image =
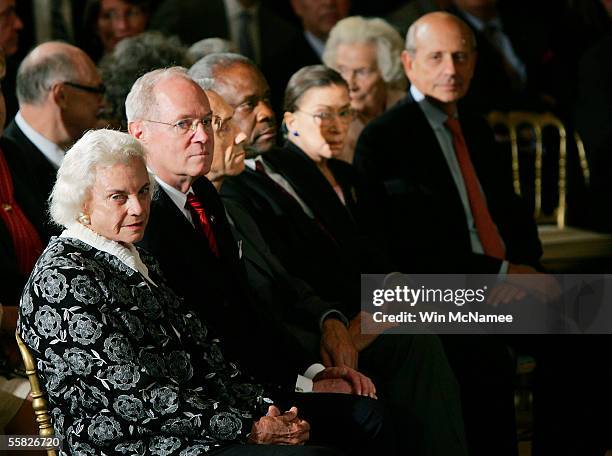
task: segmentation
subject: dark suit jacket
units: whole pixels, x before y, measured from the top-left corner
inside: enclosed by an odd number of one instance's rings
[[[355,278],[359,276],[359,269],[346,258],[339,244],[320,225],[305,214],[301,206],[291,197],[279,190],[278,186],[269,178],[248,168],[238,176],[226,179],[221,189],[221,195],[224,201],[235,201],[249,212],[272,251],[291,274],[304,280],[324,299],[341,301],[348,307],[359,302],[360,289],[355,286]]]
[[[459,9],[451,7],[450,11],[465,21],[471,28],[476,38],[477,46],[477,60],[474,75],[468,92],[460,103],[472,112],[486,113],[492,110],[498,110],[537,109],[541,107],[530,85],[530,76],[537,71],[535,67],[540,63],[543,45],[543,38],[540,32],[541,24],[534,25],[532,20],[528,20],[529,14],[518,15],[513,9],[521,9],[513,3],[509,8],[504,9],[500,4],[500,18],[503,24],[503,32],[509,38],[516,54],[526,66],[527,78],[527,84],[521,89],[513,87],[511,79],[506,70],[503,56],[487,39],[483,33],[475,29]]]
[[[261,58],[260,67],[270,86],[272,94],[272,102],[276,112],[280,113],[285,88],[289,79],[293,73],[303,66],[320,62],[303,37],[302,31],[262,4],[259,8],[258,18],[259,22]],[[215,37],[229,39],[230,35],[227,16],[223,0],[165,0],[159,6],[151,20],[150,27],[170,35],[177,35],[184,43],[189,45],[204,38]]]
[[[500,260],[472,253],[467,223],[462,203],[436,136],[418,104],[408,98],[373,121],[365,128],[357,144],[355,165],[374,191],[380,206],[386,209],[385,224],[394,247],[394,258],[401,266],[402,271],[426,273],[496,273],[500,267]],[[513,192],[509,164],[501,157],[490,129],[483,119],[460,112],[459,119],[475,170],[484,192],[491,215],[505,243],[507,259],[514,263],[537,265],[542,252],[535,223],[523,202]]]
[[[239,249],[247,271],[247,275],[250,288],[262,304],[269,307],[269,311],[281,316],[283,321],[302,327],[318,335],[320,320],[323,314],[333,309],[340,310],[340,304],[323,300],[316,295],[312,288],[301,279],[291,276],[270,250],[253,219],[246,210],[234,201],[225,200],[224,204],[231,221],[232,232],[239,245]]]
[[[39,233],[45,246],[52,235],[59,234],[60,230],[50,223],[48,213],[48,198],[55,182],[57,171],[40,151],[24,134],[13,120],[5,130],[3,137],[9,140],[13,146],[11,153],[7,153],[7,160],[15,181],[22,185],[15,185],[15,197],[28,219],[32,222]]]
[[[612,133],[610,126],[612,119],[612,89],[610,85],[612,74],[612,63],[609,56],[612,51],[612,30],[599,42],[585,53],[579,64],[578,94],[574,112],[576,129],[583,139],[591,172],[590,180],[592,208],[591,213],[592,223],[595,228],[607,231],[612,231],[612,213],[607,209],[612,191]],[[581,204],[588,204],[585,200]]]
[[[294,386],[297,373],[303,372],[314,360],[308,357],[298,344],[274,317],[258,307],[249,294],[243,265],[240,261],[236,242],[232,236],[222,203],[215,189],[207,179],[201,178],[192,185],[194,192],[200,199],[210,220],[221,257],[217,259],[210,249],[204,236],[198,233],[163,190],[159,189],[152,202],[149,222],[141,245],[153,254],[160,263],[165,276],[172,287],[200,317],[211,328],[224,339],[225,345],[234,358],[239,358],[258,379]]]
[[[329,160],[328,165],[342,191],[346,202],[345,207],[332,187],[310,158],[299,147],[288,141],[283,148],[273,150],[263,155],[264,161],[285,178],[303,201],[313,212],[317,220],[339,245],[348,261],[357,263],[360,273],[386,273],[392,271],[393,267],[383,251],[380,241],[381,237],[376,236],[377,227],[380,223],[380,217],[370,200],[369,194],[361,183],[353,167],[347,163],[337,160]]]

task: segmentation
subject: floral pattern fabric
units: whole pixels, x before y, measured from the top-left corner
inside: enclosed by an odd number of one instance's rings
[[[155,261],[141,251],[141,256],[156,287],[115,257],[73,238],[54,238],[38,261],[22,295],[18,327],[21,336],[37,361],[39,376],[48,394],[49,406],[56,433],[65,438],[62,454],[85,455],[191,455],[202,454],[227,444],[245,441],[254,419],[258,418],[269,400],[265,395],[264,388],[242,373],[237,365],[224,359],[220,343],[167,286]]]

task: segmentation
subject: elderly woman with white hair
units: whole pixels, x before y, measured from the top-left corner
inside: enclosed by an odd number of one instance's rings
[[[343,152],[339,158],[349,162],[353,160],[355,146],[359,135],[367,123],[398,102],[405,94],[407,83],[400,57],[401,53],[404,48],[404,41],[396,30],[381,18],[364,18],[360,16],[352,16],[339,21],[331,31],[325,47],[323,58],[325,64],[339,72],[348,83],[351,107],[355,113]]]
[[[282,415],[265,395],[263,386],[252,382],[236,365],[225,360],[219,342],[168,287],[155,260],[133,245],[142,238],[148,219],[151,196],[155,181],[146,168],[142,146],[127,134],[109,130],[88,132],[66,155],[50,198],[50,212],[54,222],[66,228],[61,235],[52,239],[38,261],[27,283],[20,305],[18,331],[37,361],[38,372],[48,396],[55,433],[64,438],[63,454],[95,455],[109,454],[197,455],[212,451],[219,455],[260,454],[266,449],[258,444],[241,450],[242,443],[302,444],[308,439],[309,424],[298,418],[294,408]]]

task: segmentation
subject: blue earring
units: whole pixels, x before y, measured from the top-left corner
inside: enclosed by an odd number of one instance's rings
[[[297,131],[293,131],[292,134],[295,138],[296,137],[300,135],[299,134]]]

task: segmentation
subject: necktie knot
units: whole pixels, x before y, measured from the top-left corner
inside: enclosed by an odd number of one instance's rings
[[[201,203],[195,194],[191,193],[187,195],[187,205],[197,211],[203,211],[203,207]]]
[[[456,136],[462,135],[460,123],[459,122],[456,118],[452,117],[448,117],[445,123],[445,124],[451,133]]]

